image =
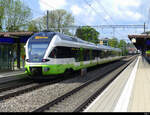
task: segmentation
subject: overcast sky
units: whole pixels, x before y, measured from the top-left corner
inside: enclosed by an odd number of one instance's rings
[[[46,14],[46,10],[63,9],[67,10],[68,12],[72,13],[75,18],[75,25],[96,25],[111,24],[109,25],[116,24],[144,24],[144,22],[148,23],[148,19],[150,4],[150,0],[23,0],[24,3],[28,5],[32,10],[33,14],[33,18],[36,18],[45,14]],[[128,39],[127,36],[129,34],[137,34],[143,32],[143,29],[117,29],[113,31],[113,29],[101,29],[97,28],[97,31],[99,31],[101,35],[100,34],[100,38],[107,37],[111,37],[115,35],[118,39]],[[90,8],[93,7],[94,9]]]

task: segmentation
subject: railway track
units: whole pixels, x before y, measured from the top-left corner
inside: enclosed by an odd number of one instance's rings
[[[91,80],[90,80],[76,88],[65,94],[46,104],[35,110],[32,111],[35,112],[74,112],[72,111],[77,112],[82,111],[85,107],[86,106],[90,103],[91,100],[97,96],[112,82],[126,67],[135,60],[136,57],[132,57],[121,63],[112,68],[107,69],[105,72],[101,73],[100,72],[98,76],[97,74],[97,77]],[[76,104],[70,103],[71,101],[69,100],[74,100],[74,103],[76,103]],[[92,85],[97,87],[93,88],[93,86],[91,91],[90,88]],[[111,74],[111,76],[107,77],[104,76],[108,75]],[[70,109],[70,108],[72,105],[74,109]],[[98,86],[96,86],[96,83],[100,85]],[[83,99],[80,99],[81,97]],[[93,91],[94,89],[94,93]],[[86,93],[87,92],[89,93]],[[91,92],[93,93],[90,93]],[[80,95],[80,98],[79,97]]]
[[[33,81],[30,80],[26,78],[24,78],[22,79],[14,80],[2,83],[0,83],[0,93],[8,90],[15,89],[15,88],[27,85],[33,82]]]
[[[79,75],[79,71],[78,73],[75,73],[74,76],[70,75],[71,76],[64,77],[60,79],[61,78],[57,79],[53,79],[52,81],[41,83],[34,82],[33,80],[26,78],[19,79],[17,80],[13,80],[13,78],[11,82],[11,80],[7,80],[7,82],[4,82],[0,83],[0,101],[3,101],[7,99],[12,97],[17,96],[24,93],[30,92],[36,89],[41,88],[45,86],[60,82],[64,80],[71,79],[69,78],[77,77]],[[116,61],[112,62],[111,62],[107,64],[102,64],[101,67],[103,67],[109,64],[115,63]],[[98,68],[100,67],[96,67],[94,68],[89,68],[88,72],[91,71],[93,71],[93,69]]]
[[[59,79],[54,79],[48,82],[35,82],[29,79],[24,80],[23,78],[23,80],[19,80],[14,82],[10,82],[9,84],[6,84],[3,86],[0,85],[0,101],[3,101],[7,99],[12,97],[17,96],[24,93],[30,92],[36,89],[41,88],[47,85],[49,85],[60,82],[67,79],[68,78],[63,77],[65,78]],[[16,85],[14,84],[19,83]]]

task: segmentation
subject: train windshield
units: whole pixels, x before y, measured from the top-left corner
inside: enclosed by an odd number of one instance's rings
[[[41,62],[43,58],[47,48],[48,48],[48,43],[31,43],[33,44],[29,44],[29,60],[32,62]]]
[[[29,50],[28,51],[29,57],[29,61],[32,62],[41,62],[43,58],[50,43],[53,38],[56,34],[53,32],[40,32],[38,33],[37,33],[30,37],[28,45]]]

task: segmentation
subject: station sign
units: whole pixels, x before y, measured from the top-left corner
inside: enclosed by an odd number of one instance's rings
[[[145,44],[150,46],[150,40],[147,40],[146,42],[147,43]]]
[[[48,37],[44,36],[35,36],[35,39],[48,39]]]
[[[100,44],[103,45],[103,41],[100,41]]]
[[[14,43],[15,42],[13,38],[0,38],[0,43]]]

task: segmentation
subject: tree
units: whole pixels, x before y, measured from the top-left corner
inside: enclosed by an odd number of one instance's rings
[[[1,5],[3,5],[1,9],[0,10],[1,13],[3,10],[4,15],[3,13],[3,18],[0,17],[2,26],[6,27],[6,31],[18,31],[25,28],[31,17],[31,11],[29,7],[25,6],[25,4],[19,0],[1,0]]]
[[[122,48],[126,46],[127,45],[125,41],[124,40],[120,40],[119,43],[119,48]]]
[[[32,21],[28,23],[28,31],[38,32],[39,30],[37,26],[35,21]]]
[[[117,38],[113,38],[108,40],[108,45],[112,47],[117,48],[119,44],[119,43]]]
[[[67,26],[72,26],[74,23],[74,16],[73,18],[72,14],[68,13],[66,10],[60,9],[56,9],[58,10],[54,10],[50,11],[48,15],[49,23],[48,28],[49,26],[50,30],[60,32],[66,34],[70,34],[69,29],[61,29],[59,28],[69,27]],[[46,30],[47,20],[47,16],[44,16],[43,19],[43,26]],[[56,28],[57,29],[52,29],[52,28]]]
[[[127,49],[126,48],[127,44],[124,40],[120,40],[119,44],[119,48],[122,49],[122,55],[126,55],[127,53]]]
[[[142,34],[150,34],[150,31],[145,31],[147,32],[143,32]]]
[[[66,10],[62,9],[59,9],[55,10],[49,11],[48,16],[48,26],[49,30],[57,32],[60,32],[64,34],[71,35],[72,35],[70,31],[70,29],[63,29],[61,28],[72,26],[74,23],[74,18],[70,12],[69,14]],[[39,18],[38,18],[34,20],[32,20],[32,22],[30,26],[31,27],[27,29],[31,31],[33,28],[37,28],[39,30],[37,31],[42,31],[47,29],[47,15],[44,16]]]
[[[98,32],[93,28],[89,26],[83,26],[85,27],[78,28],[76,31],[76,36],[82,39],[83,40],[84,40],[95,43],[99,43],[99,38],[98,40],[99,34],[99,32]]]
[[[4,15],[4,7],[3,6],[4,0],[0,0],[0,31],[2,31],[2,27]]]

